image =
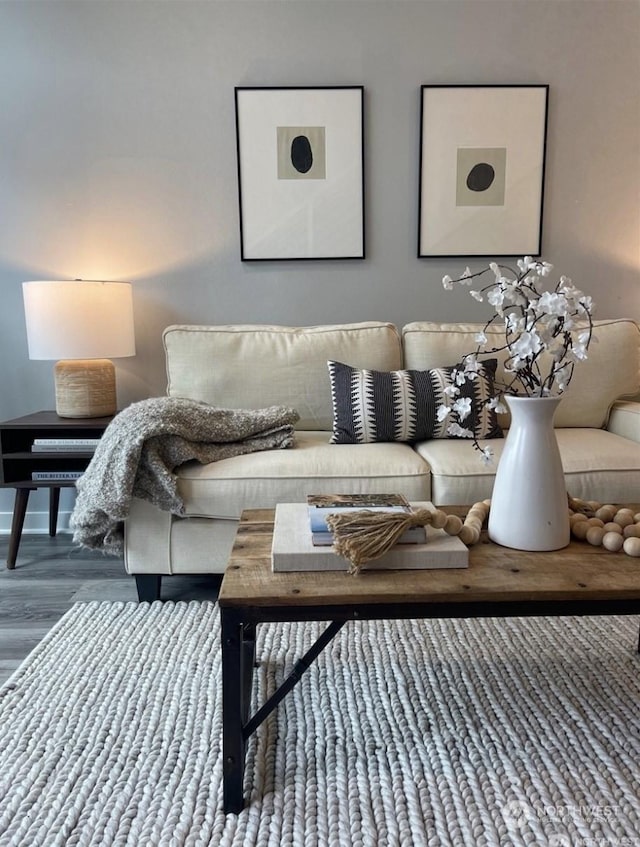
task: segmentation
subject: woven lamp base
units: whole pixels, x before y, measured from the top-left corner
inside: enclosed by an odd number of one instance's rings
[[[54,368],[56,405],[56,412],[60,417],[71,418],[85,418],[106,416],[115,414],[117,408],[116,393],[115,370],[113,363],[107,359],[89,359],[85,360],[62,360],[57,362]]]

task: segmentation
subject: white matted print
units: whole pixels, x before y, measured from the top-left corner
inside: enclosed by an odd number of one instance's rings
[[[548,95],[548,85],[481,86],[471,85],[423,85],[421,91],[420,189],[418,247],[418,257],[540,255],[542,222]]]
[[[331,259],[364,258],[363,86],[332,86],[328,87],[236,87],[235,92],[240,212],[241,260]]]

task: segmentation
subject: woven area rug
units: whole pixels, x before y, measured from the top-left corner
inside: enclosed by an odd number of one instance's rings
[[[98,845],[183,847],[270,845],[388,847],[399,845],[565,845],[569,847],[638,847],[640,841],[640,659],[636,653],[638,619],[621,617],[466,621],[359,622],[347,625],[253,738],[248,748],[246,782],[247,807],[238,816],[222,814],[221,689],[218,610],[214,603],[93,603],[78,603],[63,618],[0,691],[0,846]],[[321,623],[260,626],[255,693],[261,703],[325,626]]]

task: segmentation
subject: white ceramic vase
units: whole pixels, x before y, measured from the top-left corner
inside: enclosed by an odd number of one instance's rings
[[[510,548],[532,551],[548,551],[560,549],[568,545],[570,538],[567,493],[562,464],[553,424],[554,417],[561,397],[506,397],[511,414],[511,422],[497,470],[491,501],[488,528],[490,538],[497,543]]]

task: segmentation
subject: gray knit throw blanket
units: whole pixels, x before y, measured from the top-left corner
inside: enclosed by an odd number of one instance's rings
[[[276,406],[254,410],[222,409],[189,399],[160,397],[134,403],[118,414],[108,426],[85,473],[76,483],[77,497],[70,521],[76,544],[120,556],[124,546],[124,522],[128,516],[132,498],[140,498],[176,515],[184,515],[184,504],[177,490],[177,478],[173,470],[187,461],[195,460],[203,464],[251,452],[291,447],[294,441],[293,425],[300,417],[294,409]]]

